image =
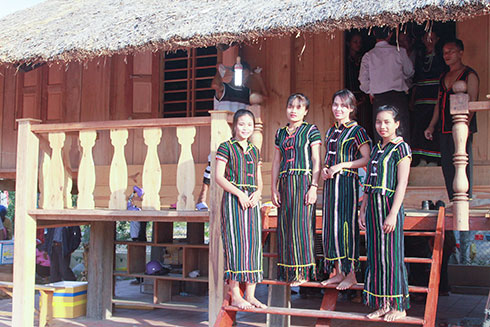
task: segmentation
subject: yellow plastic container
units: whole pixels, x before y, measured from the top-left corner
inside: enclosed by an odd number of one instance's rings
[[[67,281],[57,282],[48,285],[56,288],[53,297],[53,317],[58,318],[74,318],[86,315],[87,289],[87,282]]]

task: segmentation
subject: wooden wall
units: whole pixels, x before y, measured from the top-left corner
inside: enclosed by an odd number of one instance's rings
[[[490,93],[490,15],[478,17],[457,24],[457,36],[464,42],[465,48],[463,62],[467,65],[475,69],[479,76],[480,80],[480,84],[479,101],[486,100],[486,95]],[[476,164],[488,164],[490,161],[490,142],[487,141],[490,139],[490,112],[479,112],[477,117],[478,131],[474,137],[473,151]]]
[[[343,32],[338,32],[332,35],[322,34],[302,34],[298,37],[290,37],[270,39],[252,47],[244,47],[243,56],[252,67],[259,66],[264,68],[262,73],[269,95],[265,102],[262,112],[262,118],[264,122],[264,138],[262,154],[265,161],[271,161],[274,144],[274,137],[276,130],[287,123],[286,114],[286,101],[290,94],[300,92],[309,97],[311,104],[306,120],[317,125],[323,135],[332,122],[331,107],[331,98],[332,94],[343,87],[343,80]]]
[[[143,53],[133,56],[116,55],[112,57],[101,57],[85,63],[54,64],[42,66],[26,74],[10,66],[0,66],[0,173],[15,169],[16,133],[15,118],[28,117],[38,118],[46,122],[70,122],[161,117],[160,54]],[[261,66],[263,70],[262,75],[269,94],[263,106],[264,138],[262,155],[265,161],[271,161],[275,130],[286,123],[285,104],[288,96],[294,92],[303,92],[311,99],[311,105],[307,120],[317,125],[323,135],[333,120],[330,111],[332,94],[343,86],[343,31],[331,34],[302,34],[296,37],[270,38],[244,47],[240,50],[243,57],[252,67]],[[482,16],[457,24],[457,32],[466,44],[464,61],[479,72],[481,82],[480,91],[480,101],[489,92],[490,74],[490,16]],[[490,145],[487,141],[490,135],[490,113],[480,113],[478,117],[479,130],[474,143],[476,161],[480,164],[490,164]],[[175,135],[175,129],[165,129],[158,149],[162,165],[177,163],[179,149]],[[125,151],[129,165],[142,165],[146,151],[141,132],[131,132]],[[209,128],[198,128],[192,152],[197,163],[206,163],[209,150]],[[100,133],[94,151],[97,165],[110,165],[112,150],[108,133]],[[72,167],[78,167],[78,144],[73,141],[69,150]],[[478,37],[474,36],[475,29],[479,31]]]

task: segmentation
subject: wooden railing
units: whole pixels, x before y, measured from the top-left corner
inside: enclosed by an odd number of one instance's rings
[[[194,142],[197,126],[211,126],[211,117],[183,118],[164,119],[94,122],[67,124],[35,124],[31,121],[26,123],[31,125],[31,130],[45,145],[41,147],[42,153],[42,162],[39,176],[41,196],[40,207],[44,209],[58,209],[71,208],[71,189],[72,177],[70,173],[69,160],[63,150],[67,133],[78,136],[81,152],[77,181],[78,190],[77,209],[95,209],[94,192],[96,182],[95,165],[92,152],[96,142],[98,132],[109,129],[111,143],[114,149],[110,167],[109,181],[110,191],[110,198],[106,208],[113,209],[126,210],[126,206],[128,182],[128,166],[124,151],[128,138],[129,129],[142,129],[144,142],[147,149],[142,171],[142,186],[145,191],[141,208],[146,209],[160,210],[160,198],[159,193],[161,188],[162,174],[157,148],[161,141],[162,129],[174,127],[180,148],[180,154],[177,166],[177,187],[178,193],[177,210],[194,210],[194,198],[192,193],[195,186],[195,164],[191,149]]]
[[[93,318],[106,318],[112,314],[112,262],[114,235],[114,221],[119,219],[127,220],[143,218],[135,213],[128,215],[127,207],[128,167],[124,149],[128,139],[128,131],[134,129],[143,130],[143,139],[147,149],[142,174],[142,186],[145,192],[142,207],[151,219],[174,216],[203,214],[194,211],[195,164],[191,149],[195,139],[197,126],[211,126],[211,153],[213,158],[219,144],[231,136],[230,124],[232,113],[212,110],[210,117],[155,119],[149,120],[108,121],[59,124],[43,124],[33,119],[20,119],[18,131],[15,237],[13,311],[13,326],[32,326],[34,309],[35,243],[37,220],[59,220],[91,223],[91,232],[89,268],[89,288],[91,300],[87,304],[87,313]],[[162,185],[162,172],[157,150],[164,128],[175,128],[180,151],[177,167],[176,186],[178,191],[177,210],[170,214],[160,210],[161,206],[159,193]],[[109,175],[110,197],[106,206],[95,208],[94,193],[96,182],[96,167],[93,152],[99,131],[109,131],[113,152]],[[211,188],[211,204],[209,213],[210,221],[210,271],[218,275],[222,271],[221,244],[219,218],[219,207],[220,191],[213,182]],[[77,174],[78,197],[76,208],[72,208],[71,192],[74,174],[69,164],[69,157],[63,149],[67,135],[78,138],[80,146],[80,161]],[[222,279],[210,274],[210,290],[217,291],[222,285]],[[38,187],[41,194],[38,210]],[[218,293],[219,304],[223,300]]]

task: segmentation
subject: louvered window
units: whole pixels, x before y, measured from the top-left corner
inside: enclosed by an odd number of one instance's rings
[[[184,117],[203,116],[208,115],[208,111],[213,109],[213,101],[214,91],[211,87],[211,83],[216,73],[217,51],[215,47],[209,47],[207,48],[194,48],[187,50],[182,50],[165,54],[163,65],[163,117]]]

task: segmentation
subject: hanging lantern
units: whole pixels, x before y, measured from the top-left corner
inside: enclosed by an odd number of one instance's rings
[[[243,67],[241,63],[241,59],[238,55],[236,59],[236,63],[234,66],[234,82],[235,86],[242,86],[243,80]]]

